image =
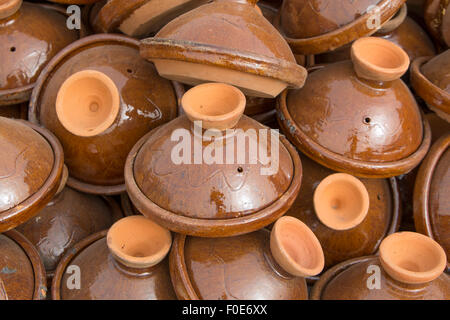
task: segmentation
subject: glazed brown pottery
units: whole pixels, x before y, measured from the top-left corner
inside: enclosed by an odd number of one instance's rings
[[[4,105],[16,104],[28,101],[36,80],[43,69],[53,56],[66,46],[76,40],[83,35],[83,30],[69,30],[66,26],[66,13],[64,9],[51,5],[37,4],[13,0],[6,0],[4,4],[13,3],[18,4],[13,11],[9,11],[9,15],[2,15],[4,9],[0,8],[0,41],[1,45],[0,58],[2,65],[0,72],[0,109]]]
[[[38,250],[47,272],[47,276],[51,278],[61,257],[73,246],[88,236],[108,228],[112,225],[113,222],[123,217],[121,210],[112,198],[103,198],[96,196],[81,193],[68,187],[66,187],[58,194],[32,219],[16,228],[34,244]]]
[[[22,120],[16,120],[0,117],[0,149],[2,153],[0,160],[0,233],[12,229],[33,217],[50,201],[57,191],[63,172],[63,153],[62,148],[56,137],[47,130]]]
[[[450,300],[450,277],[443,272],[446,262],[445,254],[442,248],[432,239],[423,235],[412,232],[402,232],[389,235],[380,245],[380,256],[370,256],[353,259],[337,265],[322,275],[311,291],[311,298],[315,300],[443,300]]]
[[[154,62],[161,76],[187,84],[194,85],[206,82],[222,82],[231,84],[240,88],[246,95],[273,98],[287,87],[297,88],[302,87],[306,76],[306,70],[297,64],[293,55],[287,43],[271,24],[262,16],[261,12],[256,6],[257,0],[216,0],[209,4],[203,5],[173,20],[161,29],[155,37],[142,40],[140,48],[142,56]]]
[[[317,54],[334,50],[361,37],[373,34],[376,30],[393,16],[403,4],[407,0],[371,0],[355,1],[349,0],[341,1],[325,0],[285,0],[276,19],[275,24],[290,45],[294,53],[301,54]]]
[[[186,300],[284,300],[308,300],[308,293],[304,277],[319,274],[323,267],[323,252],[317,239],[310,229],[300,221],[291,217],[282,217],[276,222],[271,234],[267,229],[261,229],[252,233],[229,238],[202,238],[192,237],[176,234],[170,257],[170,269],[172,281],[178,298]]]
[[[0,300],[3,292],[3,296],[10,300],[45,300],[47,295],[46,276],[44,267],[37,251],[31,243],[21,234],[14,230],[0,234]]]
[[[177,104],[176,85],[158,76],[153,65],[139,56],[138,41],[124,36],[114,35],[94,35],[82,39],[67,47],[54,57],[38,80],[30,102],[29,117],[31,121],[43,125],[55,134],[62,143],[65,154],[65,161],[70,173],[68,185],[79,191],[95,194],[119,194],[125,190],[123,170],[126,158],[131,148],[141,137],[152,129],[176,117],[177,113]]]
[[[448,259],[450,259],[450,203],[449,199],[450,193],[450,131],[434,143],[418,172],[414,190],[414,219],[416,230],[434,239],[444,248]],[[450,265],[447,261],[447,271]]]
[[[429,108],[436,112],[437,114],[448,122],[450,122],[450,49],[449,49],[433,58],[427,57],[422,57],[417,59],[412,63],[411,70],[411,83],[415,91],[427,104]]]
[[[5,287],[4,286],[3,282],[0,277],[0,301],[3,300],[8,300],[8,298]]]
[[[125,192],[120,195],[120,200],[122,211],[124,215],[125,216],[140,215],[139,211],[138,211],[132,203],[127,193]]]
[[[297,218],[304,222],[317,236],[322,246],[325,257],[325,267],[329,268],[339,263],[349,259],[374,254],[378,249],[381,240],[398,229],[400,222],[400,199],[396,179],[361,179],[369,195],[369,209],[365,218],[361,223],[349,230],[336,230],[323,224],[316,214],[313,201],[316,194],[317,186],[327,177],[332,176],[335,172],[301,155],[304,172],[308,172],[303,177],[301,190],[297,198],[286,214]]]
[[[155,32],[172,20],[181,15],[201,5],[211,1],[212,0],[118,0],[109,0],[98,11],[96,15],[91,15],[91,24],[97,33],[109,33],[119,31],[133,37],[140,38],[147,36]]]
[[[52,285],[52,299],[57,300],[171,300],[176,298],[170,279],[168,258],[164,258],[170,250],[171,242],[171,233],[142,216],[132,216],[120,220],[113,225],[109,232],[103,231],[93,235],[83,240],[64,256],[57,268]],[[70,288],[70,278],[72,273],[69,268],[74,265],[79,267],[81,277],[79,289]]]
[[[19,119],[27,120],[28,116],[28,103],[20,103],[22,104],[9,105],[5,105],[0,107],[0,117]]]
[[[412,94],[400,77],[408,68],[409,58],[402,49],[391,42],[380,38],[368,37],[354,41],[352,48],[352,60],[331,64],[311,73],[304,88],[299,90],[285,91],[278,99],[278,117],[281,128],[290,140],[305,154],[321,164],[334,170],[351,174],[359,177],[378,178],[392,177],[408,172],[418,165],[425,155],[430,145],[431,135],[429,126],[426,120],[422,121],[421,113]]]
[[[195,87],[186,92],[181,103],[186,114],[151,132],[142,138],[133,148],[128,157],[125,170],[125,175],[127,190],[133,203],[139,211],[159,224],[175,232],[197,236],[212,237],[223,237],[246,233],[257,230],[271,223],[284,214],[291,205],[299,191],[302,174],[301,161],[294,147],[284,138],[263,125],[242,114],[245,106],[245,96],[235,87],[221,83],[207,83]],[[245,134],[249,138],[247,143],[240,142]],[[173,133],[182,135],[173,139]],[[255,144],[260,141],[258,152]],[[177,157],[182,153],[183,159]],[[183,146],[188,146],[185,151]]]
[[[431,35],[445,47],[450,47],[450,0],[427,0],[425,4],[424,12],[424,16],[425,22]]]
[[[74,4],[79,5],[90,4],[101,1],[102,0],[47,0],[51,2],[63,4],[70,5]]]

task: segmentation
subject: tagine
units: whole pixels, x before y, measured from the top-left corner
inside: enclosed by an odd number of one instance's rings
[[[424,11],[423,15],[424,15],[425,22],[431,35],[444,47],[450,47],[450,2],[445,0],[427,0],[425,4]]]
[[[207,83],[195,87],[187,91],[180,102],[185,114],[151,132],[142,138],[133,148],[127,160],[125,171],[127,191],[133,203],[139,212],[172,231],[184,234],[207,237],[221,237],[242,234],[257,230],[273,222],[287,211],[299,192],[302,175],[301,161],[294,147],[282,136],[243,114],[245,107],[245,96],[240,90],[230,85],[221,83]]]
[[[342,263],[330,269],[322,275],[311,291],[311,298],[315,300],[441,300],[450,300],[450,277],[443,272],[447,262],[444,250],[437,242],[430,238],[421,234],[412,232],[401,232],[390,235],[381,242],[379,256],[370,256],[353,259]]]
[[[200,238],[181,235],[176,235],[170,257],[170,269],[172,281],[178,298],[192,300],[283,300],[308,300],[308,292],[304,277],[318,275],[324,267],[324,258],[322,249],[318,240],[312,231],[301,221],[292,217],[281,217],[275,224],[271,232],[266,229],[261,229],[252,233],[228,238]]]
[[[83,240],[64,256],[57,268],[52,285],[52,298],[56,300],[168,300],[176,299],[170,278],[168,260],[165,256],[169,253],[172,242],[171,233],[143,216],[130,216],[122,219],[115,223],[110,229],[93,235]],[[78,266],[80,274],[80,283],[73,283],[74,287],[69,287],[70,279],[72,272],[70,268],[74,265]]]
[[[158,76],[154,66],[139,55],[138,41],[124,36],[114,35],[94,35],[80,40],[67,47],[54,58],[39,79],[31,99],[29,114],[30,121],[43,125],[57,136],[64,148],[65,159],[70,175],[67,185],[79,191],[95,194],[119,194],[125,190],[123,170],[126,158],[131,148],[141,137],[152,129],[176,117],[177,113],[177,104],[176,85]]]
[[[399,79],[408,69],[409,59],[404,50],[387,40],[374,37],[367,37],[355,41],[352,46],[352,61],[345,61],[327,65],[311,73],[304,88],[298,90],[286,91],[279,97],[277,114],[281,128],[290,140],[305,154],[321,164],[336,171],[345,172],[359,177],[382,178],[396,176],[408,172],[419,164],[428,150],[431,138],[430,128],[426,120],[423,120],[418,106],[412,94],[403,81]]]

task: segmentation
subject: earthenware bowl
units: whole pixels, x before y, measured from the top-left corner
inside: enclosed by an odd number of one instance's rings
[[[58,300],[171,300],[176,298],[170,279],[168,259],[164,258],[170,250],[172,240],[170,232],[142,216],[131,216],[120,220],[113,225],[108,232],[103,231],[90,236],[79,243],[63,257],[56,270],[52,285],[52,299]],[[67,287],[67,281],[72,272],[68,269],[74,265],[78,266],[81,277],[79,289],[71,289]]]
[[[79,30],[69,30],[66,26],[67,15],[64,9],[53,5],[24,2],[20,0],[6,0],[0,10],[0,41],[1,45],[0,54],[0,60],[2,64],[0,71],[0,108],[5,105],[17,104],[28,101],[37,78],[50,59],[66,46],[84,35],[84,26]]]
[[[297,0],[285,0],[275,21],[275,25],[285,38],[291,47],[294,53],[301,54],[317,54],[334,50],[361,37],[373,34],[377,29],[394,15],[406,0],[375,0],[353,1],[349,0],[341,1]]]
[[[10,300],[45,300],[47,295],[46,276],[43,264],[35,247],[21,234],[15,230],[11,230],[0,235],[0,268],[1,272],[0,287],[0,296],[5,296]]]
[[[241,91],[231,85],[220,83],[209,83],[197,86],[186,92],[181,101],[185,114],[147,134],[133,148],[129,155],[125,168],[125,177],[128,194],[139,212],[165,227],[179,233],[207,237],[222,237],[242,234],[257,230],[271,223],[284,214],[298,194],[302,175],[301,161],[294,147],[282,136],[243,114],[245,106],[245,97]],[[249,143],[241,143],[244,134],[250,134]],[[208,156],[215,154],[214,159]]]
[[[271,233],[266,229],[261,229],[252,233],[228,238],[202,238],[192,237],[176,234],[170,257],[170,269],[172,281],[178,298],[186,300],[216,300],[220,299],[255,300],[304,300],[308,299],[308,293],[304,277],[320,273],[324,263],[322,250],[319,242],[312,231],[302,222],[292,217],[282,217],[276,223]]]
[[[412,94],[400,77],[408,69],[409,61],[407,54],[399,47],[387,40],[373,37],[359,39],[353,43],[352,50],[353,66],[350,60],[327,65],[311,73],[304,88],[299,90],[285,91],[278,99],[278,118],[281,128],[291,142],[305,154],[321,164],[331,169],[361,177],[374,178],[383,178],[396,176],[408,172],[418,165],[425,155],[430,145],[431,135],[427,121],[423,120],[418,106]]]
[[[325,272],[314,286],[311,292],[311,299],[318,300],[439,300],[448,300],[450,296],[450,277],[443,272],[446,262],[444,250],[432,239],[423,235],[412,232],[401,232],[390,235],[381,243],[379,256],[371,256],[356,258],[339,264]]]
[[[131,1],[127,0],[113,0],[105,2],[95,15],[91,15],[91,24],[97,33],[110,33],[118,31],[133,37],[140,38],[151,35],[156,32],[169,22],[179,16],[201,5],[212,1],[210,0],[135,0]]]
[[[52,131],[62,143],[65,154],[65,163],[69,170],[68,186],[82,192],[107,195],[118,194],[125,191],[123,170],[126,158],[131,148],[141,137],[152,129],[176,117],[177,113],[177,85],[158,76],[154,66],[139,55],[138,41],[124,36],[103,34],[86,37],[67,47],[52,59],[38,80],[30,102],[29,117],[30,121],[40,124]]]
[[[411,70],[411,83],[415,91],[427,104],[430,109],[448,122],[450,122],[450,49],[449,49],[433,58],[429,57],[424,57],[418,58],[412,63]]]
[[[63,153],[62,148],[56,137],[47,130],[22,120],[16,120],[0,117],[0,148],[3,154],[0,160],[0,232],[10,230],[32,218],[50,201],[57,191],[63,172]]]
[[[222,82],[231,84],[238,87],[247,95],[274,98],[286,87],[302,88],[306,75],[306,70],[297,64],[288,44],[256,7],[257,0],[227,0],[217,1],[203,5],[173,20],[161,29],[155,37],[142,40],[140,48],[142,56],[154,62],[160,75],[164,77],[191,85],[195,85],[205,82]]]
[[[431,35],[445,47],[449,47],[450,45],[450,2],[443,0],[427,0],[424,9],[423,13],[425,22]]]
[[[450,134],[449,131],[435,142],[420,167],[415,184],[414,193],[414,219],[416,230],[434,239],[444,248],[448,259],[450,259],[450,218],[448,214],[450,209],[450,204],[448,200],[450,191],[450,173],[449,169],[450,165]],[[447,271],[450,265],[447,261]]]
[[[336,177],[334,182],[328,179],[341,175],[301,155],[303,168],[305,174],[302,181],[302,187],[298,196],[291,207],[286,213],[286,215],[295,217],[304,222],[317,236],[322,246],[325,257],[325,267],[329,268],[339,263],[354,258],[374,254],[378,250],[381,240],[390,234],[397,231],[400,224],[400,196],[396,179],[361,179],[362,186],[367,190],[369,207],[362,221],[351,227],[339,230],[329,218],[324,224],[315,208],[315,202],[323,205],[321,212],[328,210],[330,205],[333,209],[332,215],[350,223],[357,219],[342,219],[338,209],[344,210],[352,204],[356,203],[356,199],[361,197],[356,187],[353,191],[351,185],[358,185],[353,178],[348,184],[344,178],[341,183]],[[326,188],[341,192],[333,198],[327,198]],[[346,194],[352,197],[351,201],[346,200]],[[349,208],[348,213],[352,212],[352,208]]]
[[[38,214],[32,219],[16,228],[20,232],[35,245],[38,250],[45,267],[48,278],[51,279],[59,261],[64,254],[77,243],[89,236],[100,231],[107,229],[116,221],[123,217],[120,208],[112,198],[95,196],[81,193],[69,187],[65,187]]]

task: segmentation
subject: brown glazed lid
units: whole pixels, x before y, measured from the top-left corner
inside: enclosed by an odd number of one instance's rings
[[[414,219],[416,230],[434,239],[444,248],[448,259],[450,259],[450,203],[449,199],[450,193],[450,133],[447,133],[434,143],[427,156],[421,165],[417,176],[414,191]],[[450,270],[449,263],[447,261],[447,270]]]
[[[207,238],[193,237],[177,234],[175,238],[170,256],[170,268],[171,276],[178,299],[189,300],[216,300],[220,299],[245,300],[308,300],[308,294],[305,280],[302,276],[311,276],[321,272],[324,262],[323,253],[318,240],[310,229],[303,223],[297,219],[290,217],[282,217],[276,223],[271,233],[265,228],[248,234],[226,238]]]
[[[1,276],[0,283],[0,301],[2,293],[10,300],[45,300],[47,295],[46,276],[44,267],[37,251],[31,243],[20,233],[14,230],[0,234],[0,272]]]
[[[450,47],[450,2],[446,0],[427,0],[424,9],[423,14],[425,22],[431,35],[441,44],[447,47]]]
[[[119,31],[136,38],[141,38],[157,31],[166,24],[175,18],[201,5],[211,1],[212,0],[118,0],[109,0],[99,9],[97,14],[91,16],[91,24],[97,33],[109,33]]]
[[[3,300],[8,300],[8,298],[5,287],[4,286],[2,279],[0,277],[0,301]]]
[[[324,251],[326,268],[329,268],[343,261],[354,258],[373,254],[377,251],[381,240],[390,234],[397,231],[400,224],[400,199],[396,178],[384,179],[360,179],[367,190],[369,197],[369,208],[367,214],[362,222],[349,230],[337,230],[322,223],[315,212],[314,201],[317,188],[324,179],[335,174],[335,172],[300,154],[302,161],[303,171],[309,173],[304,175],[300,192],[293,204],[285,215],[296,217],[308,225],[318,238]]]
[[[209,4],[203,5],[173,20],[161,29],[155,37],[142,40],[140,48],[142,56],[154,62],[160,75],[167,78],[192,85],[208,82],[225,82],[238,87],[247,95],[265,97],[276,97],[281,91],[287,87],[299,88],[303,86],[306,76],[306,70],[297,64],[288,44],[256,7],[257,0],[216,0]]]
[[[37,248],[46,269],[48,276],[52,276],[61,257],[73,246],[88,236],[108,228],[117,220],[124,217],[117,203],[111,198],[95,196],[81,193],[66,186],[63,190],[50,201],[45,208],[40,211],[38,215],[16,229],[29,239]]]
[[[69,30],[66,26],[66,13],[64,9],[50,5],[38,4],[13,0],[3,0],[0,5],[0,41],[1,45],[0,54],[0,60],[2,64],[0,71],[0,106],[19,103],[28,101],[35,83],[42,70],[54,55],[66,46],[79,38],[84,33],[84,27],[80,30]]]
[[[412,63],[411,70],[411,83],[415,91],[427,104],[433,111],[448,122],[450,122],[450,49],[447,49],[446,51],[432,58],[428,57],[422,57],[417,59]]]
[[[101,0],[47,0],[51,2],[63,4],[70,5],[74,4],[77,5],[92,4],[96,2],[103,1]]]
[[[304,89],[283,92],[278,101],[278,115],[280,125],[286,135],[301,151],[321,164],[334,170],[348,173],[359,177],[382,178],[395,176],[408,172],[420,163],[429,148],[431,136],[430,129],[427,121],[422,119],[419,108],[412,94],[400,77],[408,69],[409,61],[408,56],[401,48],[390,42],[381,38],[369,37],[356,40],[352,46],[352,60],[330,64],[310,74]]]
[[[10,230],[32,218],[48,203],[55,194],[59,186],[63,170],[63,153],[62,148],[56,137],[47,130],[22,120],[16,120],[0,117],[0,148],[3,154],[0,160],[0,232]]]
[[[186,114],[149,133],[134,146],[127,160],[125,171],[127,190],[132,201],[140,212],[165,227],[175,232],[197,236],[212,237],[222,237],[247,233],[264,227],[283,215],[290,206],[298,193],[302,176],[301,161],[294,147],[282,136],[243,114],[246,99],[240,90],[230,85],[221,83],[207,83],[195,87],[186,92],[182,99],[182,106]],[[192,121],[201,121],[202,127],[195,125]],[[242,144],[242,138],[250,142]],[[186,154],[181,159],[177,156],[182,154]],[[206,128],[214,128],[203,132]]]
[[[314,286],[311,292],[311,299],[318,300],[406,300],[450,300],[450,277],[443,272],[446,261],[445,252],[435,241],[428,237],[414,232],[401,232],[392,234],[383,240],[380,247],[380,256],[369,256],[352,259],[339,264],[324,273]]]
[[[176,85],[158,75],[154,66],[139,55],[138,41],[124,36],[103,34],[86,37],[68,46],[52,59],[37,81],[30,103],[29,115],[30,121],[41,124],[56,135],[63,146],[65,154],[65,161],[70,173],[68,185],[79,191],[95,194],[119,194],[125,190],[123,170],[126,158],[131,148],[141,137],[152,129],[176,117],[177,113],[177,102]]]
[[[130,216],[122,219],[115,223],[109,231],[103,231],[90,236],[73,247],[63,258],[57,268],[52,284],[52,299],[57,300],[171,300],[176,299],[170,277],[168,258],[163,258],[168,254],[171,244],[171,235],[169,231],[159,226],[150,220],[142,216]],[[78,267],[82,276],[78,288],[74,288],[67,285],[70,277],[73,272],[69,269],[74,265]]]
[[[359,38],[373,34],[382,25],[392,17],[400,8],[406,0],[363,0],[358,1],[346,0],[342,1],[326,0],[285,0],[275,21],[275,25],[284,36],[294,52],[300,54],[317,54],[332,51]]]

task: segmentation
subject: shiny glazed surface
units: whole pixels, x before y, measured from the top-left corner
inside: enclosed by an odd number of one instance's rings
[[[450,48],[444,52],[436,56],[424,64],[421,68],[421,70],[424,76],[435,85],[445,91],[450,93]],[[450,106],[446,107],[450,108]]]

